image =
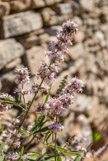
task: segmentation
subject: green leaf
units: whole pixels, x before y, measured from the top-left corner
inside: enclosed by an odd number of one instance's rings
[[[2,132],[4,130],[5,126],[3,126],[0,128],[0,132]]]
[[[42,154],[43,156],[46,152],[46,148],[43,148],[42,150]]]
[[[30,159],[28,160],[32,161],[30,160],[36,160],[36,158],[42,156],[42,154],[36,153],[31,153],[33,154],[29,154],[28,156]]]
[[[45,118],[45,115],[40,115],[38,119],[36,121],[31,130],[31,132],[32,132],[36,131],[38,127],[40,128],[41,127],[43,122]],[[34,134],[33,132],[32,134]]]
[[[46,104],[48,101],[49,95],[50,97],[50,93],[52,86],[52,84],[50,84],[50,89],[49,87],[48,94],[46,96],[44,104]]]
[[[25,128],[22,128],[20,134],[25,134],[23,135],[28,134]]]
[[[39,161],[53,161],[55,157],[53,156],[50,156],[46,157],[43,159]]]
[[[22,156],[24,153],[24,147],[21,148],[20,156]]]
[[[59,146],[56,146],[56,149],[61,152],[65,155],[70,155],[77,156],[82,155],[82,153],[78,151],[68,151],[68,150],[63,148]],[[55,149],[55,146],[54,145],[46,144],[48,147]]]
[[[80,160],[84,157],[84,153],[82,152],[80,152],[80,155],[76,157],[74,161],[82,161]]]
[[[35,132],[35,133],[44,132],[49,130],[48,126],[45,127],[36,131]]]
[[[81,156],[77,156],[74,160],[75,161],[81,161],[82,157]]]
[[[1,98],[0,96],[0,100],[3,100],[5,102],[3,103],[12,104],[18,106],[20,106],[20,104],[18,104],[18,103],[7,98]]]
[[[46,144],[47,142],[51,135],[52,134],[48,132],[45,136],[44,141]]]
[[[95,131],[93,131],[93,139],[94,141],[98,141],[102,138],[101,134]]]
[[[28,156],[32,157],[43,156],[41,154],[37,153],[32,153],[34,154],[29,154]]]
[[[21,95],[19,95],[18,100],[19,103],[21,103]]]
[[[57,155],[57,161],[62,161],[62,159],[59,153]]]

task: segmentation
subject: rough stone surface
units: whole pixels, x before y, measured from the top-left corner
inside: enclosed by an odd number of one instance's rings
[[[9,14],[10,12],[10,7],[9,3],[5,2],[1,2],[0,0],[0,18],[4,16]]]
[[[38,46],[34,46],[34,47],[28,50],[27,51],[25,56],[26,60],[26,62],[32,74],[33,74],[37,73],[35,72],[39,70],[40,63],[45,60],[45,50],[44,46],[43,48]]]
[[[42,20],[40,14],[36,13],[32,11],[28,11],[20,13],[13,15],[7,16],[3,18],[3,37],[6,38],[15,36],[31,32],[32,31],[36,30],[41,28],[43,24],[42,25]]]
[[[55,4],[55,0],[45,0],[46,5],[49,6]]]
[[[55,8],[54,6],[54,11],[55,9],[57,13],[60,14],[72,14],[72,5],[71,7],[70,3],[60,3],[62,4],[57,4]]]
[[[22,56],[24,54],[24,50],[23,46],[14,39],[8,39],[6,40],[1,40],[0,43],[0,68],[1,70],[4,66],[5,68],[5,65],[13,60],[18,57]]]
[[[31,0],[18,0],[14,1],[10,1],[11,10],[14,11],[18,11],[16,12],[22,11],[28,8],[28,6],[29,8],[31,4]]]
[[[86,10],[90,10],[88,11],[93,10],[94,6],[94,0],[87,1],[85,0],[81,0],[79,1],[82,8]]]
[[[32,8],[40,8],[45,6],[45,1],[43,0],[38,1],[40,0],[32,0]]]
[[[74,46],[69,48],[70,58],[71,56],[72,60],[75,60],[82,56],[83,56],[84,52],[84,49],[82,44],[80,44],[82,43],[78,44]]]
[[[51,26],[49,25],[53,26],[51,25],[56,25],[58,21],[57,19],[56,12],[50,8],[46,8],[42,10],[41,15],[42,15],[45,26]]]

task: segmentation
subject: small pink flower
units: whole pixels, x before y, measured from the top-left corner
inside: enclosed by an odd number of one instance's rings
[[[65,128],[59,123],[56,123],[52,124],[48,126],[50,130],[51,129],[54,130],[55,133],[59,132],[57,131],[61,131]]]
[[[12,104],[4,103],[8,101],[0,100],[0,111],[8,110],[8,109],[12,108],[13,105]],[[14,99],[11,95],[7,94],[4,94],[4,93],[0,95],[0,98],[4,98],[14,101]]]
[[[16,75],[15,80],[17,84],[21,84],[24,85],[25,83],[29,83],[30,82],[29,73],[28,69],[23,67],[24,68],[17,68],[15,71]]]

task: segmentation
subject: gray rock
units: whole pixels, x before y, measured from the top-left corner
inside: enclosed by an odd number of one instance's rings
[[[24,54],[24,50],[23,46],[14,39],[6,39],[8,40],[4,40],[0,41],[0,69],[4,68],[6,64],[10,62],[16,58],[22,56]]]
[[[54,36],[61,31],[61,26],[51,26],[50,28],[46,28],[45,30],[50,36]]]
[[[84,52],[84,48],[82,44],[83,43],[81,43],[74,45],[74,46],[69,48],[69,54],[72,60],[75,60],[82,56],[83,56]]]
[[[55,5],[54,7],[57,13],[61,15],[64,14],[72,14],[72,5],[69,3],[59,3],[61,4],[57,4],[55,8]]]
[[[16,36],[27,33],[34,31],[41,28],[43,24],[42,21],[42,19],[39,13],[36,13],[32,11],[28,11],[20,13],[19,13],[7,16],[6,15],[3,19],[3,27],[2,25],[3,35],[1,35],[5,38]]]
[[[94,6],[94,0],[88,0],[90,1],[84,0],[76,0],[79,1],[80,4],[82,8],[89,11],[93,10]]]
[[[45,7],[45,1],[44,0],[38,1],[40,0],[32,0],[32,8],[38,8]]]

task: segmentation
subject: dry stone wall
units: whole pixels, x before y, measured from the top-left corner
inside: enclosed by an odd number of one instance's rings
[[[78,97],[74,106],[70,110],[78,110],[83,113],[84,111],[89,118],[89,122],[93,122],[94,126],[100,125],[108,115],[108,109],[107,111],[108,101],[108,1],[106,0],[40,0],[0,0],[0,88],[1,92],[11,92],[13,87],[14,81],[14,68],[23,65],[28,67],[31,72],[33,76],[38,68],[40,63],[40,61],[44,60],[44,50],[48,50],[50,41],[55,39],[56,33],[60,31],[60,26],[64,21],[68,19],[72,19],[79,24],[79,31],[73,41],[73,45],[70,49],[70,53],[66,55],[64,63],[60,67],[60,72],[55,83],[55,87],[52,91],[52,95],[57,90],[58,84],[62,79],[62,77],[68,74],[70,79],[73,76],[77,76],[85,82],[84,94]],[[5,88],[7,84],[8,88]]]

